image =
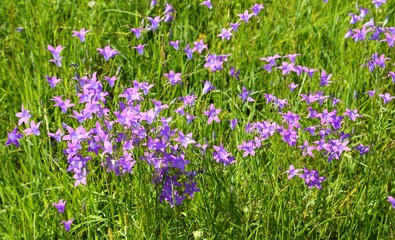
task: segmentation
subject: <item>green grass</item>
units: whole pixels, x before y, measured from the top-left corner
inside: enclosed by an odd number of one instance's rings
[[[2,163],[0,170],[0,239],[277,239],[395,239],[393,210],[387,200],[387,195],[395,195],[394,184],[394,101],[384,105],[380,97],[369,98],[364,92],[374,89],[379,93],[395,93],[394,85],[386,76],[389,70],[394,71],[395,53],[386,43],[374,41],[356,42],[343,36],[349,28],[361,28],[361,23],[354,27],[349,25],[349,12],[355,12],[355,1],[330,0],[326,5],[320,0],[264,1],[265,9],[247,24],[242,24],[230,41],[222,41],[217,36],[223,28],[238,20],[237,14],[253,6],[253,1],[213,0],[213,10],[199,5],[200,1],[170,1],[176,11],[174,23],[161,24],[156,33],[145,33],[137,40],[128,29],[139,26],[144,17],[158,15],[163,12],[162,5],[149,11],[149,1],[96,1],[92,8],[87,1],[5,1],[0,7],[0,153]],[[193,132],[193,139],[202,144],[206,138],[210,146],[221,143],[236,157],[236,163],[225,167],[214,161],[210,149],[207,155],[198,154],[193,150],[187,150],[190,170],[205,169],[196,179],[200,190],[193,199],[186,199],[182,205],[171,208],[168,203],[158,203],[160,191],[152,183],[152,169],[143,161],[136,162],[133,174],[117,176],[100,167],[100,158],[92,159],[86,186],[74,187],[73,175],[66,172],[67,160],[62,151],[66,143],[56,144],[47,137],[46,132],[55,132],[63,122],[75,127],[79,123],[59,110],[50,99],[54,96],[64,95],[76,103],[74,74],[78,73],[83,76],[97,71],[99,78],[115,75],[119,67],[118,81],[111,96],[116,96],[132,84],[134,79],[155,84],[147,98],[154,98],[166,103],[193,92],[199,97],[191,113],[198,117],[188,126],[185,120],[172,112],[181,105],[175,102],[162,116],[175,116],[172,126],[186,133]],[[332,83],[324,92],[342,100],[337,108],[340,114],[347,108],[356,109],[364,116],[354,123],[346,119],[343,128],[346,133],[352,133],[349,146],[362,144],[371,146],[371,152],[361,157],[355,150],[342,155],[341,159],[329,163],[316,152],[315,158],[303,157],[300,150],[283,142],[278,134],[263,143],[254,156],[243,157],[236,147],[249,137],[244,130],[248,122],[271,120],[281,123],[281,116],[264,100],[263,93],[270,93],[280,98],[287,98],[290,105],[285,109],[305,116],[307,106],[297,94],[319,91],[319,73],[311,79],[294,74],[283,76],[279,70],[270,74],[260,68],[264,64],[259,58],[276,54],[300,53],[296,64],[322,69],[333,74]],[[212,53],[231,55],[224,71],[212,73],[204,68],[204,56],[194,55],[194,61],[187,61],[183,50],[177,51],[168,45],[170,28],[174,39],[182,40],[181,47],[202,37]],[[18,124],[16,115],[22,104],[30,110],[35,121],[43,121],[40,128],[41,136],[23,137],[21,147],[5,146],[7,135]],[[322,190],[306,188],[301,179],[288,180],[285,172],[291,163],[298,168],[317,169],[325,178]],[[369,8],[376,23],[381,23],[388,16],[387,26],[394,26],[395,2],[389,1],[377,11],[369,1],[357,1],[360,6]],[[391,57],[386,69],[372,72],[360,67],[375,52]],[[46,49],[48,44],[65,46],[63,65],[59,68],[48,62],[52,55]],[[206,124],[207,118],[202,114],[211,103],[221,110],[221,123]],[[170,86],[162,75],[172,70],[182,73],[184,85]],[[109,45],[122,53],[106,63],[96,49]],[[238,97],[243,85],[253,91],[254,103],[243,104]],[[83,27],[91,30],[84,45],[71,34]],[[54,89],[50,89],[44,75],[56,75],[64,80]],[[219,89],[200,97],[203,83],[207,79]],[[51,206],[61,198],[67,200],[66,213],[60,214]],[[60,220],[75,218],[69,233],[60,226]],[[239,81],[227,75],[231,65],[241,71]],[[132,47],[147,42],[144,56],[138,55]],[[235,117],[239,119],[238,129],[230,130],[227,121]],[[295,93],[290,93],[287,86],[293,81],[301,84]],[[107,104],[114,111],[119,100],[115,98]],[[302,132],[298,144],[309,136]],[[331,107],[328,100],[319,110]],[[146,100],[141,109],[152,107]],[[315,124],[303,118],[303,125]],[[70,67],[71,63],[79,64],[79,68]],[[17,32],[16,27],[23,27],[23,32]],[[135,152],[136,156],[143,153],[141,149]]]

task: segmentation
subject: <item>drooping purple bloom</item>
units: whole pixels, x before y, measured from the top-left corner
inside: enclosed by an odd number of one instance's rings
[[[298,175],[298,172],[302,169],[295,169],[293,165],[292,164],[289,166],[289,170],[286,171],[287,174],[288,172],[288,180],[292,179],[293,177]]]
[[[63,79],[59,79],[55,76],[51,77],[47,76],[45,76],[47,80],[50,85],[50,86],[52,89],[56,87],[55,86]]]
[[[73,31],[73,35],[72,36],[78,37],[82,43],[85,42],[85,37],[86,33],[90,32],[90,30],[85,30],[85,28],[81,28],[83,29],[80,29],[80,31]]]
[[[172,70],[171,69],[169,73],[162,74],[166,77],[167,77],[171,85],[174,85],[182,83],[181,74],[182,73],[176,73]]]
[[[394,208],[395,210],[395,198],[394,198],[391,196],[386,197],[388,198],[388,202],[390,202],[393,209]]]
[[[15,117],[21,118],[18,121],[18,126],[19,126],[23,123],[24,123],[28,124],[29,120],[31,117],[30,111],[25,109],[24,108],[23,103],[22,105],[21,112],[16,113]]]
[[[232,29],[233,32],[237,32],[238,28],[241,24],[240,22],[235,22],[237,23],[230,23],[230,25]]]
[[[48,44],[47,49],[52,53],[54,60],[58,60],[62,58],[61,56],[60,58],[60,53],[65,47],[60,46],[62,45],[58,45],[55,49],[53,46],[49,45]]]
[[[105,60],[106,61],[107,61],[114,56],[118,54],[119,54],[119,52],[113,49],[112,50],[110,46],[106,46],[104,49],[98,48],[96,49],[98,50],[100,54],[102,54]]]
[[[32,121],[30,123],[30,128],[28,128],[23,131],[26,135],[26,136],[34,134],[33,135],[39,136],[40,134],[39,127],[41,123],[41,121],[36,124],[34,123],[36,122]]]
[[[239,80],[240,70],[235,71],[235,67],[231,67],[229,73],[230,76],[234,77],[238,80]]]
[[[204,44],[203,39],[199,39],[201,40],[199,41],[194,42],[194,48],[191,50],[195,52],[196,50],[200,55],[204,49],[209,49],[206,47],[208,46]]]
[[[62,219],[61,224],[63,224],[66,231],[69,232],[71,227],[71,225],[74,220],[75,219],[71,219],[67,221],[63,220]]]
[[[244,86],[243,85],[242,92],[242,93],[237,96],[240,98],[241,98],[243,102],[247,102],[246,101],[250,102],[254,102],[255,101],[251,96],[250,98],[250,94],[251,92],[247,90],[248,89]]]
[[[296,53],[294,54],[289,54],[282,57],[287,58],[291,61],[291,63],[295,63],[295,60],[297,56],[299,56],[301,55]]]
[[[145,30],[142,28],[131,28],[130,31],[134,33],[136,38],[139,39],[141,35],[142,30]]]
[[[356,23],[361,20],[360,16],[357,15],[353,13],[349,13],[349,16],[351,16],[350,23],[350,24],[354,25]]]
[[[389,71],[388,77],[391,77],[392,78],[392,82],[395,83],[395,72],[391,71]]]
[[[175,40],[177,41],[170,41],[169,43],[175,50],[179,50],[179,46],[180,40]]]
[[[211,123],[213,120],[219,123],[220,121],[219,116],[218,118],[218,114],[223,110],[219,109],[215,109],[215,108],[214,104],[211,104],[208,110],[203,112],[207,117],[208,115],[208,124],[212,124]]]
[[[139,44],[139,45],[132,48],[136,49],[139,54],[139,55],[143,55],[144,48],[146,44]]]
[[[254,4],[251,8],[251,9],[253,13],[255,17],[256,16],[260,13],[263,8],[264,10],[264,8],[263,4]]]
[[[254,13],[249,14],[249,11],[248,10],[244,10],[246,11],[242,14],[236,14],[239,16],[240,20],[245,22],[248,23],[250,18],[255,15],[254,14]]]
[[[381,40],[381,42],[387,42],[388,45],[391,49],[394,46],[395,42],[395,34],[385,33],[386,38]]]
[[[106,76],[104,76],[105,80],[107,81],[110,86],[110,87],[114,87],[115,82],[117,79],[117,77],[115,76],[110,77]]]
[[[376,8],[379,8],[381,5],[386,3],[386,0],[372,0],[372,4],[374,4]]]
[[[369,146],[365,146],[362,144],[357,145],[356,147],[353,147],[359,151],[361,156],[369,152],[370,148]]]
[[[302,149],[302,155],[304,156],[308,155],[312,157],[314,157],[313,152],[312,154],[312,150],[313,150],[317,147],[313,146],[310,146],[307,140],[305,140],[303,145],[299,146],[300,149]]]
[[[202,95],[203,95],[211,91],[211,90],[215,90],[216,89],[215,87],[211,85],[210,81],[206,80],[204,83],[204,85],[202,91]]]
[[[66,203],[67,202],[62,199],[60,199],[58,203],[52,203],[52,204],[56,209],[57,207],[58,212],[60,213],[64,213],[65,208],[66,204]]]
[[[213,9],[212,8],[211,0],[208,0],[204,1],[198,5],[203,5],[209,8],[209,9]]]
[[[390,93],[387,93],[383,94],[379,94],[379,96],[383,99],[384,103],[385,104],[389,102],[390,101],[395,98],[395,96],[391,96]]]
[[[283,62],[282,61],[282,66],[277,67],[280,69],[282,69],[282,75],[286,75],[290,73],[291,71],[295,71],[295,68],[293,63]]]
[[[234,130],[237,125],[238,121],[238,119],[236,118],[231,119],[233,120],[229,120],[231,130]]]
[[[48,136],[53,138],[58,142],[62,141],[61,140],[61,136],[62,138],[63,134],[61,130],[62,129],[59,129],[55,132],[57,133],[54,133],[48,132]]]
[[[193,144],[196,143],[192,138],[192,133],[186,134],[188,135],[184,135],[182,131],[178,131],[178,133],[179,137],[174,139],[174,140],[178,142],[186,149],[189,144]]]
[[[161,21],[160,16],[156,16],[155,18],[148,17],[146,18],[150,21],[151,25],[151,30],[154,30],[158,28],[160,21]]]
[[[333,81],[330,81],[330,80],[332,76],[332,74],[329,74],[329,75],[324,71],[326,70],[322,70],[321,75],[320,81],[320,85],[321,87],[325,86],[329,86],[329,84]]]
[[[220,146],[213,146],[214,150],[213,155],[216,162],[224,164],[226,166],[235,162],[235,157],[231,156],[231,155],[223,146],[221,142]]]
[[[306,168],[304,168],[304,173],[299,175],[300,178],[304,179],[305,183],[308,187],[309,189],[313,187],[317,187],[320,191],[322,189],[321,182],[325,181],[325,177],[320,177],[317,170],[311,170],[311,171]]]
[[[362,115],[358,114],[358,109],[353,110],[346,108],[346,113],[345,111],[344,116],[348,116],[349,117],[351,121],[355,122],[355,121],[357,117],[362,117],[360,116]]]
[[[222,32],[216,36],[223,38],[222,39],[222,40],[225,39],[230,40],[230,39],[233,35],[231,31],[233,29],[231,28],[228,29],[224,28],[220,31]]]
[[[296,84],[293,82],[289,85],[288,86],[291,92],[293,92],[299,85],[300,84]]]
[[[190,44],[188,43],[185,48],[184,51],[186,54],[188,59],[191,60],[193,57],[193,51],[190,47]]]
[[[71,104],[70,102],[72,101],[70,99],[66,99],[64,102],[61,97],[62,96],[56,96],[50,100],[52,100],[53,101],[57,103],[52,106],[56,106],[60,107],[62,112],[65,113],[66,113],[68,108],[71,107],[75,106],[75,104]]]
[[[19,139],[23,137],[23,134],[18,133],[18,129],[16,126],[12,131],[7,134],[7,140],[5,145],[8,146],[12,144],[13,144],[17,147],[21,146],[19,144]]]

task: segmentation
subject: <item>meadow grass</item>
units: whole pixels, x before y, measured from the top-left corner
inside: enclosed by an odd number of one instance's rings
[[[394,69],[394,51],[383,41],[355,41],[343,38],[349,28],[360,28],[363,24],[349,25],[349,12],[356,12],[355,1],[330,0],[326,5],[321,0],[263,1],[265,9],[248,23],[243,23],[228,42],[217,36],[228,24],[239,20],[238,14],[250,9],[254,1],[237,1],[213,0],[213,9],[199,5],[200,1],[169,1],[176,11],[173,22],[161,24],[157,31],[143,33],[139,40],[128,29],[140,26],[147,16],[153,17],[163,13],[164,2],[151,9],[149,1],[49,1],[6,1],[0,7],[0,129],[1,135],[0,154],[2,161],[0,172],[0,238],[5,239],[288,239],[394,239],[394,212],[386,197],[394,194],[394,101],[384,104],[378,93],[395,93],[394,84],[386,75]],[[184,200],[182,204],[171,207],[169,203],[159,201],[161,189],[152,183],[153,167],[137,157],[144,154],[144,149],[135,149],[136,162],[132,173],[119,176],[100,167],[101,157],[92,158],[86,186],[74,187],[73,173],[66,172],[67,160],[63,150],[67,144],[54,142],[46,134],[62,127],[62,122],[76,128],[78,122],[53,105],[52,97],[62,95],[77,103],[75,74],[90,75],[95,71],[103,82],[103,76],[118,76],[114,89],[106,88],[111,94],[107,105],[113,111],[121,100],[116,97],[133,84],[133,80],[155,84],[146,98],[154,98],[170,105],[161,115],[173,118],[172,127],[193,134],[193,139],[202,145],[207,139],[209,147],[206,155],[194,149],[186,149],[189,171],[200,171],[195,178],[199,190],[193,198]],[[256,149],[255,156],[244,157],[238,146],[251,137],[245,130],[247,123],[269,120],[281,123],[282,119],[276,108],[265,102],[264,92],[289,100],[284,112],[291,111],[305,117],[307,104],[301,101],[299,94],[320,91],[342,100],[336,108],[342,114],[346,108],[356,109],[363,117],[353,122],[345,118],[342,130],[351,135],[349,147],[361,144],[370,146],[369,153],[362,155],[353,150],[330,162],[316,151],[314,158],[302,155],[302,151],[285,143],[278,134],[262,142],[263,147]],[[264,64],[260,57],[300,53],[295,63],[331,72],[333,84],[323,89],[319,85],[319,72],[311,79],[304,75],[284,75],[277,69],[270,73],[261,68]],[[24,137],[19,148],[5,145],[7,133],[16,127],[22,104],[31,111],[32,119],[43,122],[40,127],[41,135]],[[212,54],[231,54],[222,71],[212,72],[203,67],[208,50],[188,61],[183,50],[186,43],[192,43],[202,38]],[[324,179],[321,190],[307,187],[300,178],[288,179],[289,164],[299,168],[317,169]],[[381,24],[387,18],[386,26],[394,26],[395,1],[390,1],[376,10],[370,1],[358,1],[359,6],[368,7],[376,23]],[[173,111],[182,104],[172,101],[193,92],[198,97],[191,113],[198,117],[190,124]],[[234,163],[226,166],[213,160],[211,146],[221,144],[236,158]],[[385,69],[376,69],[371,72],[365,67],[361,67],[374,52],[390,58]],[[62,68],[49,63],[51,56],[47,44],[64,46]],[[223,111],[219,115],[221,122],[208,125],[204,113],[212,102]],[[163,75],[171,70],[182,73],[183,84],[171,86]],[[96,49],[109,45],[121,53],[106,62]],[[244,86],[251,91],[255,101],[244,103],[238,96]],[[84,44],[71,34],[83,27],[90,30]],[[62,77],[62,82],[52,90],[44,75]],[[67,200],[66,211],[60,215],[52,204],[60,199]],[[201,96],[204,80],[208,80],[218,89]],[[75,218],[69,233],[65,231],[60,221]],[[240,70],[240,80],[228,75],[230,66]],[[306,139],[313,139],[299,129],[298,147]],[[168,42],[182,39],[180,50],[176,51]],[[146,43],[143,56],[131,47]],[[239,121],[234,131],[230,129],[228,121],[237,117]],[[293,81],[300,86],[292,94],[287,87]],[[333,109],[330,100],[316,109]],[[303,118],[304,127],[315,124],[313,120]],[[377,90],[376,96],[371,98],[364,92]],[[145,100],[141,108],[153,107]],[[93,122],[86,125],[87,129],[95,126]]]

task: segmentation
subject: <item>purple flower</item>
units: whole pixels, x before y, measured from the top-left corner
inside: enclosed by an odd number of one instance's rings
[[[293,63],[283,62],[282,61],[282,66],[281,66],[277,68],[282,69],[282,75],[286,75],[290,73],[291,71],[295,71],[295,68]]]
[[[361,19],[364,19],[369,13],[369,9],[367,8],[360,7],[360,15],[359,15]]]
[[[297,56],[299,56],[301,55],[296,53],[294,54],[289,54],[282,57],[286,58],[285,57],[289,59],[291,62],[291,63],[295,63],[295,60]]]
[[[69,232],[71,227],[71,225],[74,220],[75,219],[71,219],[67,221],[63,220],[62,219],[61,224],[63,224],[66,231]]]
[[[361,117],[360,113],[359,115],[358,113],[358,109],[352,110],[351,110],[347,108],[346,109],[346,113],[345,111],[344,116],[348,116],[349,117],[351,121],[355,122],[355,121],[357,117]]]
[[[310,171],[306,168],[304,168],[304,173],[299,175],[300,178],[304,179],[305,183],[308,187],[309,189],[313,187],[317,187],[320,191],[322,187],[321,184],[325,179],[325,177],[320,177],[317,170],[312,170]]]
[[[59,129],[55,132],[57,133],[52,133],[48,132],[48,136],[53,138],[58,142],[62,141],[61,140],[62,135],[63,137],[63,132],[62,134],[61,129]]]
[[[117,77],[116,76],[112,76],[111,78],[107,76],[104,76],[105,80],[107,81],[110,86],[110,87],[114,87],[115,82],[117,79]]]
[[[62,96],[56,96],[52,99],[51,100],[56,102],[57,103],[52,106],[56,106],[60,107],[62,112],[65,113],[66,113],[68,108],[71,107],[75,106],[75,104],[70,104],[71,100],[70,99],[66,99],[64,102],[61,97]]]
[[[156,16],[155,18],[148,17],[146,18],[150,21],[151,25],[151,30],[154,30],[158,28],[160,21],[161,21],[160,16]]]
[[[189,196],[189,197],[193,198],[195,192],[199,192],[200,190],[200,189],[196,187],[196,183],[197,184],[195,181],[191,181],[189,182],[191,183],[187,182],[184,183],[185,189],[183,192],[183,194],[188,194]]]
[[[151,7],[156,6],[154,5],[160,4],[156,1],[158,0],[152,0],[150,4]]]
[[[288,176],[288,180],[292,179],[295,175],[296,177],[298,173],[301,169],[295,169],[293,165],[292,164],[289,166],[289,170],[288,170],[285,172],[289,174]]]
[[[113,49],[112,50],[110,46],[106,46],[104,49],[98,48],[96,49],[98,50],[100,54],[102,54],[105,60],[106,61],[107,61],[114,56],[118,54],[119,54],[119,52]]]
[[[224,164],[226,166],[235,162],[235,157],[231,156],[232,155],[228,152],[226,151],[221,142],[220,146],[213,146],[215,152],[213,152],[214,160],[215,158],[216,162]]]
[[[179,50],[179,44],[180,40],[175,40],[177,41],[170,41],[169,44],[173,47],[174,47],[175,50]]]
[[[236,14],[239,16],[240,20],[245,22],[248,23],[250,18],[255,15],[254,14],[254,13],[249,14],[249,11],[248,10],[244,10],[246,11],[242,14]]]
[[[352,37],[353,38],[355,42],[360,41],[361,41],[365,40],[366,36],[367,33],[373,30],[370,29],[366,30],[366,26],[363,26],[362,29],[353,29],[354,33]]]
[[[361,20],[361,18],[357,15],[353,13],[349,13],[349,16],[351,16],[350,23],[351,24],[353,25],[354,24]]]
[[[390,202],[393,209],[394,207],[395,209],[395,200],[392,196],[388,196],[388,202]]]
[[[230,25],[232,29],[233,32],[235,32],[239,29],[237,28],[242,24],[239,22],[235,22],[237,23],[230,23]]]
[[[208,46],[204,44],[203,39],[199,40],[201,41],[195,42],[194,43],[194,48],[192,50],[193,52],[198,51],[199,54],[201,54],[204,49],[209,49],[206,47]]]
[[[232,28],[226,29],[227,28],[223,28],[220,34],[217,35],[217,36],[222,38],[222,40],[225,39],[230,40],[230,38],[234,35],[231,32]]]
[[[379,8],[382,4],[386,3],[386,0],[372,0],[372,4],[374,4],[376,8]]]
[[[184,52],[186,53],[188,59],[191,60],[193,57],[193,51],[190,47],[190,44],[188,43],[185,48]]]
[[[171,69],[169,73],[165,73],[164,76],[167,77],[171,85],[175,85],[183,82],[182,81],[181,77],[181,73],[174,73],[173,69],[172,71]]]
[[[325,86],[329,86],[329,84],[333,81],[330,81],[330,80],[332,76],[332,74],[329,74],[329,75],[324,71],[326,70],[322,70],[321,75],[320,81],[320,85],[321,87]]]
[[[60,45],[58,45],[55,49],[53,46],[49,45],[48,44],[47,49],[52,53],[54,60],[58,60],[62,58],[61,56],[60,58],[60,52],[65,48]]]
[[[260,13],[260,12],[263,8],[264,10],[264,8],[263,4],[254,4],[251,9],[255,17],[256,16]]]
[[[365,146],[361,144],[357,145],[356,147],[353,147],[359,151],[361,156],[369,152],[370,148],[369,146]]]
[[[182,131],[178,131],[178,133],[179,137],[174,139],[174,140],[178,142],[186,149],[189,144],[193,144],[196,143],[192,138],[192,133],[190,133],[186,135],[183,134]]]
[[[52,203],[53,206],[56,207],[59,213],[64,213],[65,208],[66,204],[66,201],[65,201],[61,199],[60,199],[58,203]]]
[[[204,83],[204,85],[202,91],[202,95],[203,95],[211,91],[211,90],[215,90],[216,89],[215,87],[211,85],[210,81],[206,80]]]
[[[39,127],[41,123],[41,121],[36,124],[34,123],[36,122],[32,121],[30,123],[30,128],[28,128],[23,131],[26,135],[27,136],[33,134],[37,136],[41,135],[40,134]]]
[[[85,30],[85,28],[81,28],[83,29],[80,29],[80,31],[73,31],[73,35],[72,36],[78,37],[82,43],[85,41],[85,37],[86,33],[90,32],[90,30]]]
[[[22,108],[21,110],[23,111],[16,113],[16,115],[15,116],[19,118],[20,118],[18,122],[18,126],[19,126],[23,123],[24,123],[28,124],[29,120],[31,117],[30,111],[25,109],[24,108],[23,104],[22,103]]]
[[[204,1],[198,5],[204,5],[210,9],[212,9],[212,7],[211,0],[208,0]]]
[[[256,146],[255,146],[253,141],[249,140],[251,141],[243,141],[243,143],[237,146],[238,150],[240,151],[244,151],[243,156],[244,157],[249,156],[247,155],[255,156],[255,151],[254,151]]]
[[[240,70],[236,71],[235,72],[235,68],[233,67],[231,67],[229,73],[230,76],[234,77],[238,80],[239,80]]]
[[[380,41],[383,42],[387,42],[389,47],[392,48],[394,46],[395,40],[395,34],[385,33],[386,38]]]
[[[312,154],[312,150],[313,150],[317,147],[313,146],[309,146],[308,142],[309,141],[305,140],[303,145],[299,146],[300,149],[302,149],[302,155],[305,156],[307,154],[312,157],[314,157],[313,152]]]
[[[293,82],[288,86],[291,92],[293,92],[299,85],[300,84],[296,84]]]
[[[18,129],[17,127],[13,129],[13,131],[7,134],[7,140],[5,145],[8,146],[11,144],[13,144],[17,147],[19,147],[19,139],[23,137],[23,134],[18,133]]]
[[[209,123],[210,125],[213,120],[219,123],[220,121],[219,116],[218,118],[218,114],[223,110],[219,109],[215,109],[215,108],[214,104],[211,104],[209,108],[209,110],[205,111],[204,112],[205,115],[209,117],[208,120],[208,125]]]
[[[389,102],[390,101],[395,98],[394,96],[392,96],[388,93],[384,94],[379,94],[379,96],[383,99],[384,103],[385,104]]]
[[[132,47],[137,50],[137,52],[141,55],[143,55],[143,51],[146,44],[139,44],[138,46]]]
[[[231,120],[229,120],[231,130],[234,130],[237,125],[238,121],[238,120],[239,119],[235,118]]]
[[[139,39],[141,35],[141,30],[142,32],[143,28],[131,28],[130,31],[134,33],[137,39]]]
[[[55,76],[51,77],[47,76],[45,76],[52,89],[56,87],[55,86],[63,79],[59,79]]]
[[[242,92],[242,93],[237,96],[242,99],[243,102],[247,101],[250,102],[254,102],[255,100],[251,97],[249,96],[251,92],[247,90],[248,89],[244,86],[243,85]]]
[[[391,77],[392,78],[392,82],[395,83],[395,72],[391,71],[389,71],[388,77]]]

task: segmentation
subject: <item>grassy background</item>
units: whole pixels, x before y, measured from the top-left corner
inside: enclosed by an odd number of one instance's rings
[[[253,1],[235,1],[213,0],[213,10],[185,1],[170,1],[177,12],[173,23],[162,24],[157,32],[144,34],[141,39],[136,39],[127,29],[139,26],[144,16],[155,16],[163,12],[162,5],[149,11],[149,1],[96,1],[92,7],[85,1],[6,1],[0,8],[0,139],[5,144],[6,136],[17,124],[15,113],[19,112],[22,103],[30,110],[35,121],[43,120],[40,137],[23,138],[20,148],[0,146],[2,165],[0,169],[0,237],[6,239],[194,239],[394,239],[394,215],[387,199],[387,195],[394,195],[394,101],[384,106],[380,97],[368,98],[364,92],[375,88],[378,92],[395,94],[394,85],[386,76],[389,69],[394,69],[392,59],[386,70],[377,70],[372,73],[360,66],[374,53],[379,52],[395,60],[394,52],[384,43],[367,41],[354,43],[351,39],[344,39],[344,35],[350,26],[348,12],[355,12],[355,1],[330,1],[326,4],[319,0],[281,1],[264,1],[265,8],[258,17],[241,26],[231,41],[222,41],[217,36],[221,29],[238,20],[237,14],[252,7]],[[87,186],[73,187],[74,179],[65,171],[67,164],[60,145],[53,144],[46,135],[47,130],[53,132],[64,122],[77,125],[53,106],[52,96],[65,95],[76,101],[73,78],[76,71],[82,76],[97,70],[100,77],[114,75],[121,66],[114,96],[130,85],[134,79],[156,84],[149,95],[166,103],[176,98],[194,92],[199,96],[193,113],[199,117],[189,126],[181,117],[175,120],[176,127],[186,133],[193,132],[195,141],[202,143],[204,138],[216,146],[221,142],[236,156],[237,164],[225,167],[214,162],[210,155],[191,158],[191,168],[205,168],[206,172],[198,176],[198,186],[201,191],[192,199],[174,208],[158,203],[158,191],[151,183],[150,168],[140,161],[135,167],[134,173],[119,177],[98,168],[89,174]],[[330,163],[318,156],[314,159],[302,157],[299,149],[287,146],[278,136],[270,139],[266,147],[257,151],[256,156],[244,158],[235,148],[247,137],[243,130],[247,122],[273,120],[280,122],[281,118],[264,100],[263,93],[271,93],[280,98],[287,98],[290,105],[289,110],[301,114],[306,114],[306,106],[296,93],[289,93],[287,86],[293,81],[301,84],[300,92],[318,91],[319,77],[317,73],[312,80],[291,74],[283,77],[279,71],[269,74],[260,68],[263,64],[258,58],[276,54],[300,53],[296,63],[332,72],[334,83],[325,92],[342,100],[339,111],[358,108],[363,117],[355,123],[347,122],[346,131],[352,134],[352,147],[359,143],[372,146],[370,153],[361,157],[353,151]],[[168,45],[170,38],[183,40],[182,45],[204,38],[212,53],[232,55],[223,72],[211,73],[203,67],[204,57],[195,55],[194,61],[187,61],[182,50],[178,52]],[[288,181],[285,172],[290,164],[316,169],[327,178],[321,191],[307,188],[300,179]],[[377,11],[369,1],[359,1],[360,6],[369,8],[376,22],[382,22],[388,16],[387,26],[393,26],[395,4],[392,0]],[[45,49],[48,44],[65,46],[63,65],[60,69],[48,62],[52,55]],[[206,117],[201,114],[213,101],[222,111],[220,124],[206,125]],[[96,49],[109,44],[122,53],[107,63],[98,55]],[[182,73],[185,85],[171,87],[162,76],[170,70]],[[243,86],[254,90],[255,103],[243,104],[237,97]],[[83,27],[92,31],[83,45],[71,33]],[[209,80],[220,90],[201,97],[202,81]],[[46,82],[45,75],[56,75],[64,80],[53,91]],[[61,198],[67,200],[66,212],[60,216],[52,205]],[[59,224],[60,220],[75,218],[71,231],[67,234]],[[230,65],[241,71],[239,82],[227,75]],[[235,117],[240,119],[239,128],[231,132],[226,121]],[[138,55],[132,47],[147,42],[144,56]],[[164,112],[170,116],[177,105]],[[69,67],[71,63],[79,64],[80,68]],[[23,27],[23,32],[17,32],[16,27]]]

